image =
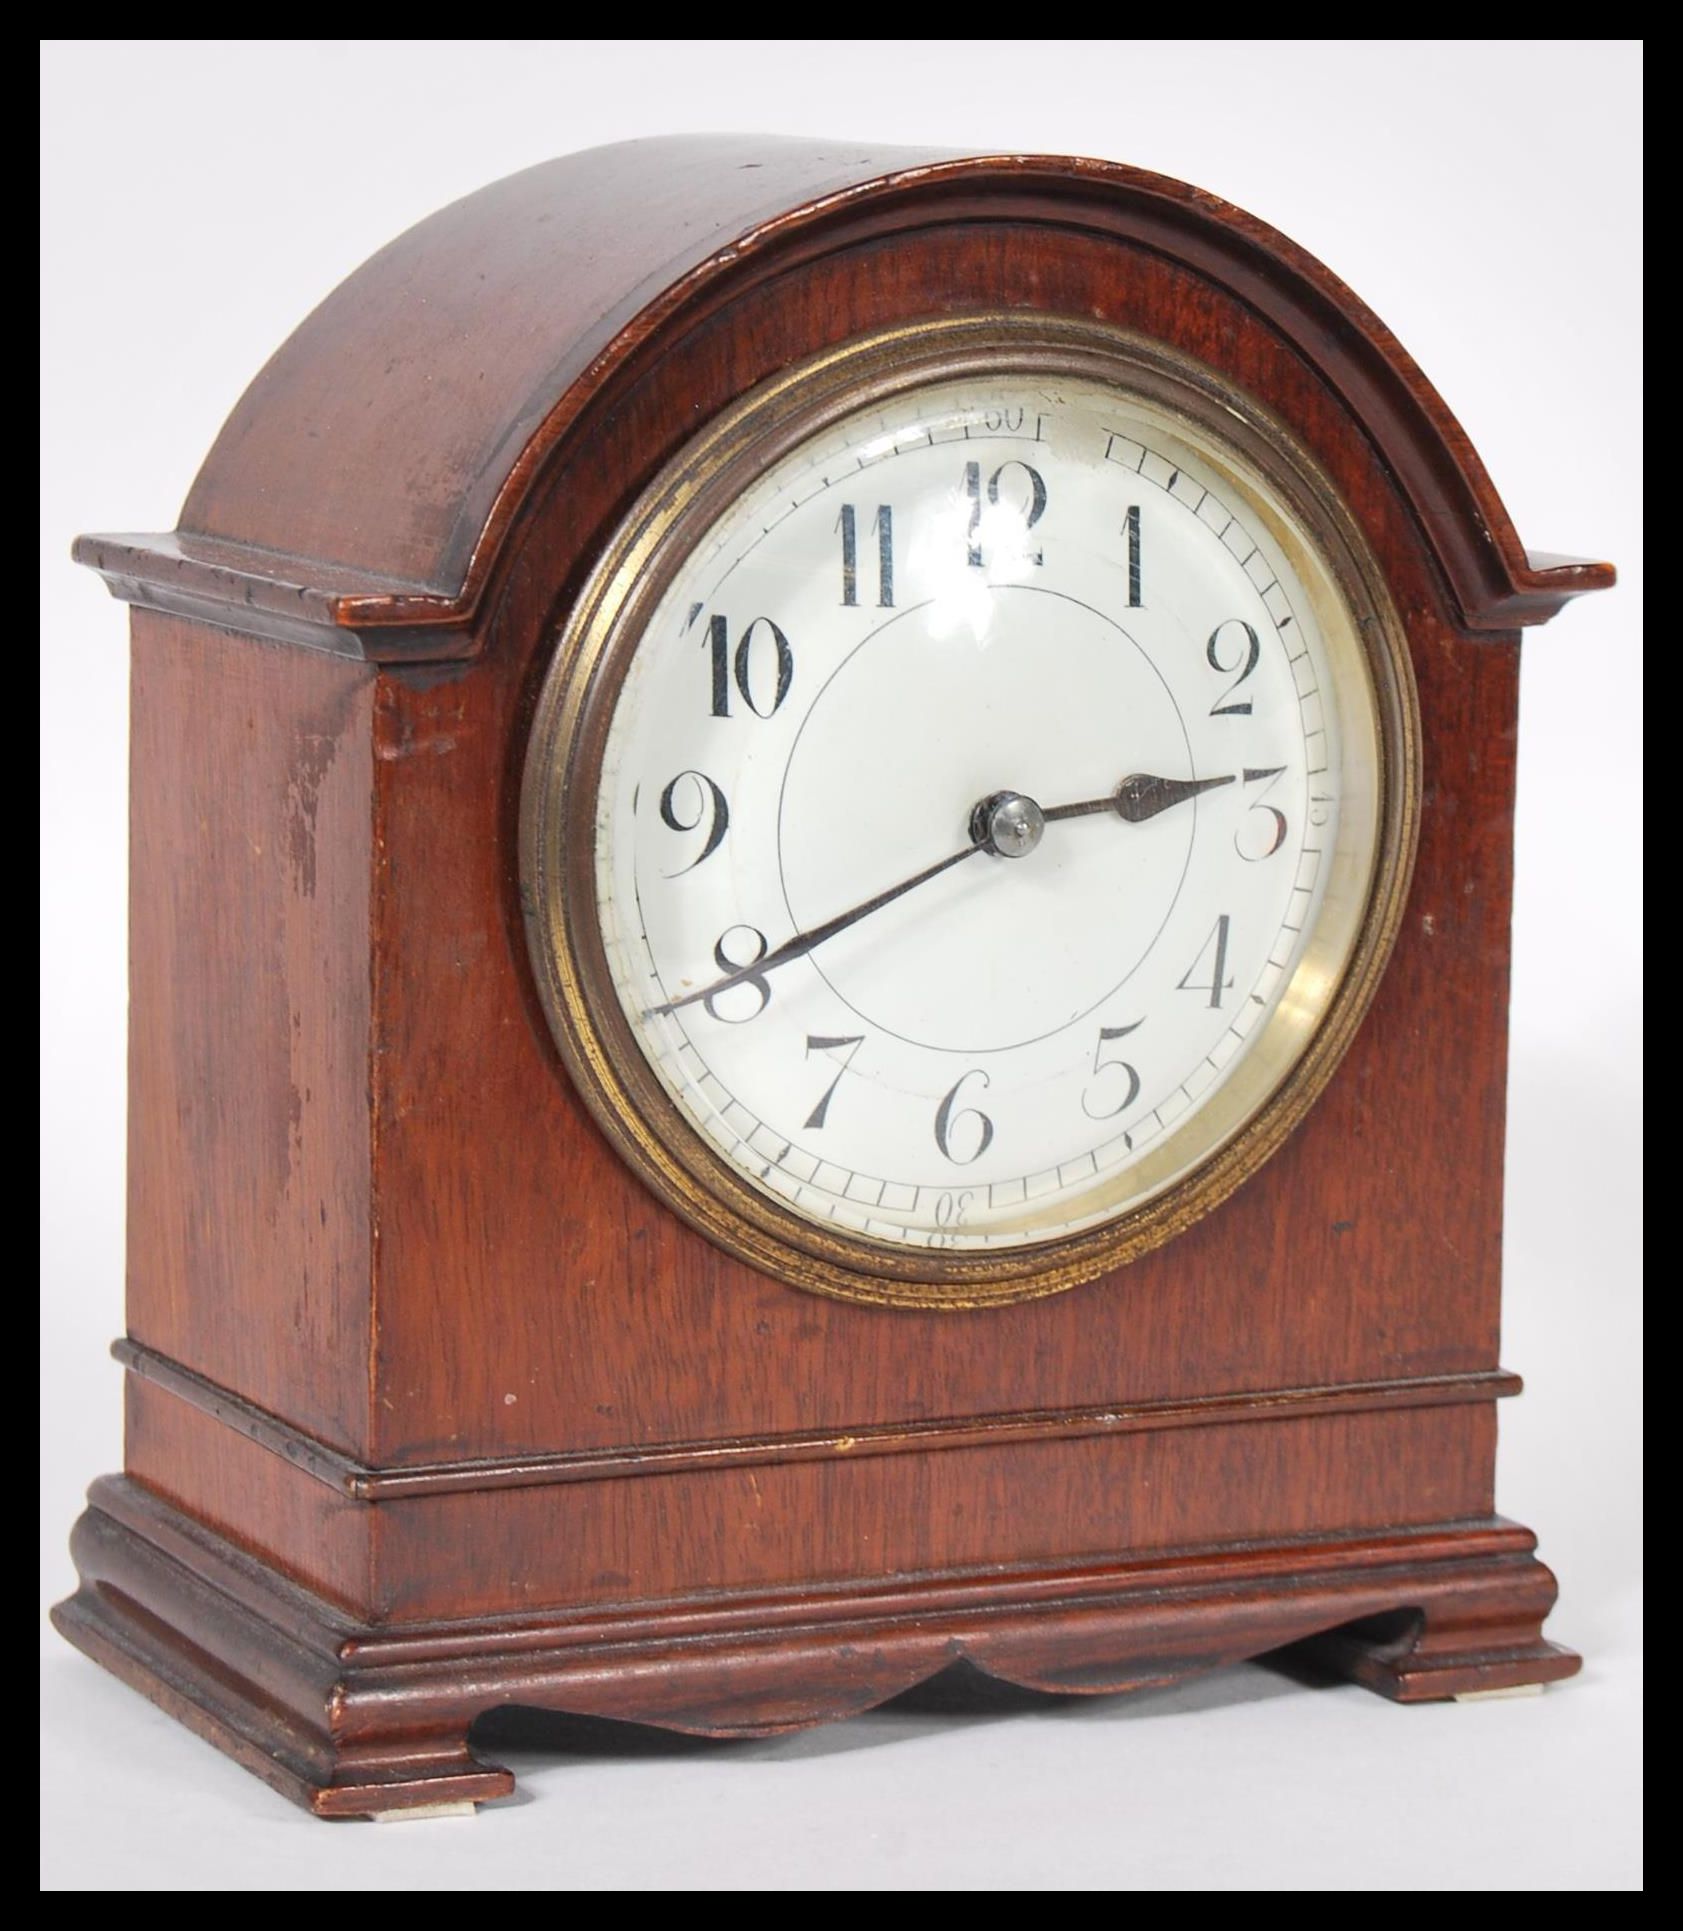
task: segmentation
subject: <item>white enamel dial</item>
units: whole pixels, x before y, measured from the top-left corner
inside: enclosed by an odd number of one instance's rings
[[[829,424],[759,474],[698,537],[640,630],[607,724],[594,812],[595,909],[609,977],[634,1041],[694,1134],[758,1193],[821,1228],[898,1249],[1001,1252],[1101,1225],[1170,1187],[1242,1129],[1305,1050],[1357,940],[1375,861],[1379,733],[1370,672],[1329,567],[1257,469],[1168,407],[1085,378],[990,373],[917,387]]]

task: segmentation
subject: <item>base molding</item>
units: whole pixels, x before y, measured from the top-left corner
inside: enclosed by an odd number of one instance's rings
[[[510,1704],[636,1721],[709,1736],[764,1735],[857,1714],[965,1659],[989,1675],[1032,1690],[1092,1694],[1156,1686],[1298,1643],[1319,1663],[1401,1702],[1432,1700],[1561,1679],[1577,1671],[1580,1659],[1540,1635],[1557,1590],[1528,1530],[1498,1519],[1124,1559],[1103,1566],[1008,1568],[802,1591],[424,1624],[369,1626],[315,1597],[129,1479],[111,1476],[96,1484],[71,1540],[82,1586],[53,1613],[64,1637],[294,1801],[323,1817],[349,1817],[507,1796],[514,1777],[470,1751],[467,1730],[481,1714]]]

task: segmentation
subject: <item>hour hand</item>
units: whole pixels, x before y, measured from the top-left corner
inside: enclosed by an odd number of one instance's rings
[[[1231,784],[1235,780],[1232,775],[1195,779],[1176,779],[1136,773],[1124,779],[1114,795],[1114,807],[1122,818],[1129,823],[1139,823],[1204,792]]]
[[[1126,823],[1141,823],[1176,805],[1207,791],[1231,784],[1236,780],[1232,774],[1200,779],[1176,779],[1153,774],[1135,773],[1123,779],[1114,792],[1103,797],[1045,810],[1043,815],[1047,822],[1114,810]]]

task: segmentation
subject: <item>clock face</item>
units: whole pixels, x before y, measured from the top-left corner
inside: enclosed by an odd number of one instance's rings
[[[1242,1133],[1299,1067],[1358,949],[1380,862],[1385,720],[1369,657],[1333,565],[1260,467],[1212,429],[1119,376],[992,366],[903,385],[846,408],[757,461],[751,431],[713,505],[664,538],[663,568],[619,609],[611,697],[596,689],[596,748],[585,773],[565,732],[528,773],[587,887],[598,1006],[632,1049],[685,1166],[866,1257],[930,1258],[1016,1256],[1121,1222],[1189,1177]]]

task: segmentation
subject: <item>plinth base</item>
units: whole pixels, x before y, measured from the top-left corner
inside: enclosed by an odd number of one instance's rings
[[[1554,1681],[1576,1672],[1580,1658],[1540,1636],[1557,1591],[1528,1531],[1495,1518],[1417,1529],[1140,1557],[1101,1566],[1017,1568],[826,1586],[777,1596],[733,1596],[444,1623],[367,1626],[305,1591],[133,1482],[112,1476],[97,1483],[71,1541],[82,1585],[53,1615],[69,1641],[299,1804],[327,1818],[482,1802],[511,1794],[513,1774],[470,1751],[468,1729],[481,1714],[510,1704],[629,1720],[710,1736],[760,1736],[860,1713],[962,1660],[1024,1688],[1095,1695],[1156,1686],[1299,1643],[1316,1662],[1401,1702],[1437,1700]]]

